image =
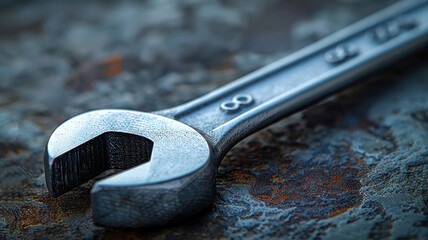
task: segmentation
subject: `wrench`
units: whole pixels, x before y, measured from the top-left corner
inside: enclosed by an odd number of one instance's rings
[[[46,146],[44,157],[46,184],[51,196],[58,196],[85,182],[106,170],[113,168],[126,170],[95,183],[90,193],[94,223],[104,226],[134,228],[165,224],[179,220],[197,213],[211,204],[215,193],[215,179],[217,168],[228,150],[236,143],[250,134],[353,82],[363,75],[375,70],[425,44],[428,39],[428,2],[424,0],[413,0],[398,3],[354,24],[295,53],[277,61],[193,101],[170,109],[149,113],[127,110],[97,110],[78,115],[61,124],[52,134]]]

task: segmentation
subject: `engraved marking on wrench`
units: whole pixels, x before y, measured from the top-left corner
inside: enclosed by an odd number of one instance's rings
[[[335,64],[343,62],[349,59],[358,55],[359,51],[357,47],[353,44],[341,44],[334,49],[329,51],[324,55],[325,59],[328,63]]]
[[[238,94],[233,97],[232,100],[229,100],[224,102],[220,105],[220,109],[228,113],[233,113],[239,111],[242,107],[243,106],[247,106],[253,104],[254,101],[252,96],[248,94]]]

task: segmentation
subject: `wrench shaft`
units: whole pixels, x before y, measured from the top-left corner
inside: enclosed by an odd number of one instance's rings
[[[225,153],[237,142],[250,134],[311,103],[353,82],[363,75],[379,68],[408,53],[426,43],[428,36],[428,6],[427,1],[404,1],[375,14],[309,46],[243,77],[208,94],[183,105],[157,113],[174,119],[184,123],[196,129],[206,136],[213,146],[215,151],[221,155]]]

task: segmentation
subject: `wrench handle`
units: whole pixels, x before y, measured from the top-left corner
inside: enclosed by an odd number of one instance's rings
[[[424,0],[403,1],[349,26],[305,48],[279,60],[243,77],[199,98],[174,108],[161,111],[156,113],[178,120],[194,128],[203,134],[211,144],[214,150],[219,156],[223,156],[235,143],[254,132],[345,86],[353,82],[363,75],[387,64],[425,44],[428,38],[428,2]]]

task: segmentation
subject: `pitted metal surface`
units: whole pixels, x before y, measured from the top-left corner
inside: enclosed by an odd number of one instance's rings
[[[58,52],[57,47],[51,46],[54,55],[46,55],[44,51],[24,51],[29,44],[47,44],[47,39],[28,42],[25,33],[31,29],[30,39],[56,29],[54,25],[45,24],[35,16],[36,22],[30,27],[24,22],[19,22],[21,30],[2,37],[2,64],[9,67],[3,74],[1,94],[0,128],[1,132],[0,155],[1,159],[0,236],[7,238],[37,238],[50,237],[75,239],[80,238],[208,238],[311,238],[334,239],[338,237],[381,239],[411,238],[422,239],[427,235],[426,209],[427,189],[426,181],[427,109],[426,53],[408,58],[388,69],[371,76],[368,84],[344,92],[328,102],[314,107],[255,134],[231,150],[223,162],[217,180],[217,192],[213,206],[200,215],[164,228],[131,230],[121,230],[97,227],[93,224],[88,195],[93,181],[56,199],[50,198],[45,190],[41,149],[53,128],[70,116],[97,107],[114,107],[153,110],[175,105],[193,98],[246,72],[252,63],[259,67],[278,54],[254,54],[244,48],[237,48],[240,54],[231,62],[228,53],[218,56],[225,61],[214,61],[208,66],[174,65],[174,59],[161,69],[137,73],[129,62],[141,60],[113,57],[108,61],[92,62],[87,69],[108,69],[92,79],[80,69],[81,80],[75,80],[66,59],[72,51]],[[311,37],[297,29],[323,29],[315,27],[321,19],[332,24],[338,22],[328,16],[344,11],[355,19],[369,11],[362,6],[358,12],[352,3],[341,3],[336,13],[326,5],[315,17],[300,21],[294,25],[293,34],[306,40]],[[240,24],[230,16],[227,25],[207,20],[201,24],[223,25],[223,30]],[[17,61],[27,55],[37,57],[30,68],[25,68],[25,61]],[[45,94],[33,90],[44,89],[46,85],[58,90]],[[229,16],[245,15],[229,5]],[[207,84],[193,79],[216,75]],[[81,52],[74,51],[74,57],[78,64],[84,62],[80,56]],[[69,49],[74,41],[68,39],[61,49]],[[122,6],[110,11],[130,11],[131,7]],[[156,81],[147,79],[147,74],[160,74]],[[60,109],[65,100],[72,103],[70,108]],[[84,36],[89,24],[82,29],[73,30]],[[211,8],[201,3],[196,9]],[[342,23],[346,24],[347,17],[341,16]],[[220,43],[209,49],[222,48]],[[247,61],[243,67],[239,61]],[[68,78],[72,84],[64,84]],[[41,23],[43,31],[37,30]],[[368,2],[357,2],[361,6]]]

